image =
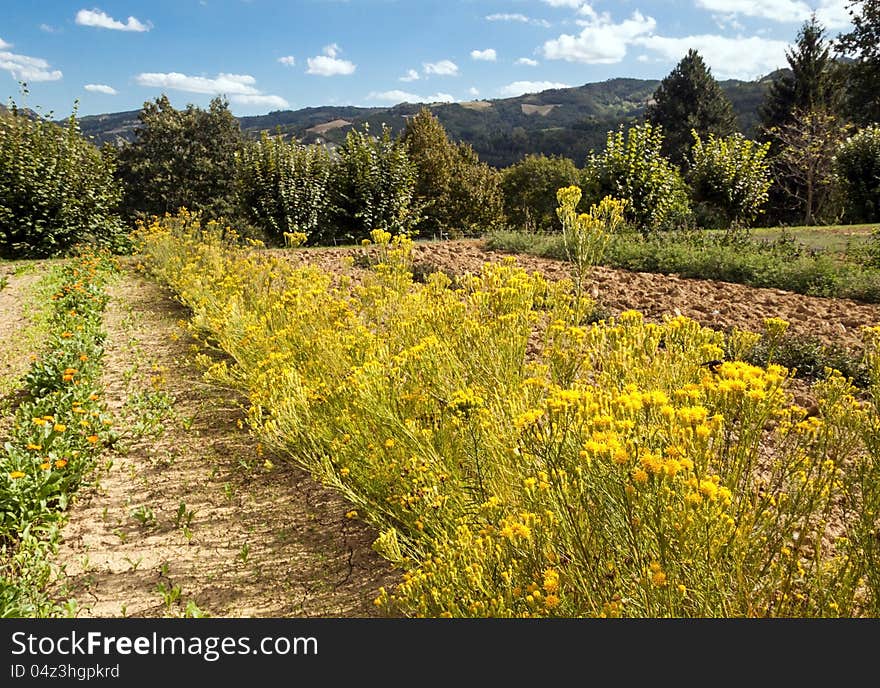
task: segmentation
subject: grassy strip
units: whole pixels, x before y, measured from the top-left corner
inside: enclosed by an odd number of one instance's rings
[[[0,450],[0,617],[32,617],[56,615],[61,610],[43,592],[51,572],[47,557],[57,545],[60,523],[70,498],[93,467],[95,458],[109,435],[109,421],[100,398],[99,378],[104,336],[101,326],[102,313],[108,299],[105,288],[114,266],[105,256],[83,255],[53,268],[46,282],[55,286],[48,323],[48,340],[43,354],[33,363],[24,380],[26,400],[17,408],[8,440]]]
[[[826,252],[810,250],[789,239],[766,242],[747,240],[730,240],[701,234],[642,237],[636,234],[627,233],[615,235],[602,261],[605,266],[643,272],[676,273],[683,277],[720,280],[753,286],[784,289],[805,295],[852,299],[870,303],[880,303],[880,269],[848,259],[842,260]],[[566,254],[561,235],[514,232],[496,232],[489,236],[488,246],[492,249],[565,260]]]

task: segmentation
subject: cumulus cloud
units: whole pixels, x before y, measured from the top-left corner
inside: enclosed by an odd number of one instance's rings
[[[424,63],[423,66],[425,74],[431,74],[441,76],[458,76],[458,66],[450,60],[442,60],[434,63]]]
[[[367,97],[368,100],[378,102],[384,102],[396,104],[405,102],[416,103],[454,102],[455,98],[451,95],[446,93],[439,93],[429,96],[422,96],[402,90],[395,89],[393,90],[378,92],[371,92]]]
[[[249,106],[254,106],[265,107],[275,109],[284,109],[289,107],[288,101],[278,95],[247,94],[245,95],[235,95],[231,96],[231,102],[237,104]]]
[[[10,43],[0,39],[0,70],[8,71],[16,80],[31,82],[53,81],[60,80],[63,75],[61,71],[52,69],[49,63],[43,59],[11,52],[5,49],[13,47]]]
[[[509,97],[513,97],[530,93],[536,93],[550,89],[558,89],[571,88],[568,84],[556,82],[544,81],[517,81],[500,88],[499,93],[504,96]]]
[[[92,10],[80,9],[75,18],[75,23],[79,25],[113,30],[133,32],[144,32],[149,31],[152,26],[150,22],[144,23],[130,15],[125,23],[117,20],[96,8]]]
[[[413,69],[408,69],[406,74],[398,79],[403,82],[410,82],[419,80],[420,76],[417,70]]]
[[[550,27],[550,23],[546,20],[532,18],[526,15],[519,13],[493,13],[485,16],[486,21],[499,22],[514,22],[530,24],[546,27]]]
[[[286,56],[278,57],[277,61],[282,64],[286,66],[294,66],[296,62],[294,56]]]
[[[632,14],[630,18],[615,24],[607,13],[598,16],[590,7],[590,12],[586,13],[581,11],[587,19],[578,21],[583,27],[579,35],[563,34],[556,38],[545,42],[542,50],[545,58],[584,63],[609,64],[620,62],[627,55],[627,47],[634,42],[636,38],[650,34],[656,28],[656,22],[652,17],[643,15],[637,11]]]
[[[811,13],[815,11],[818,20],[827,28],[842,28],[850,24],[850,17],[846,9],[850,0],[821,0],[817,3],[808,3],[801,0],[696,0],[697,7],[720,13],[724,16],[738,15],[789,23],[802,22],[808,19]]]
[[[112,87],[108,85],[102,84],[86,84],[84,87],[85,90],[91,92],[100,93],[108,95],[117,95],[118,92]]]
[[[497,60],[497,54],[495,49],[490,48],[482,50],[472,50],[470,54],[471,58],[478,61],[489,61],[493,62]]]
[[[577,9],[583,4],[583,0],[542,0],[547,4],[554,7]]]
[[[477,97],[480,95],[480,91],[475,87],[470,87],[468,90],[469,95],[473,97]]]
[[[307,59],[308,68],[306,73],[321,76],[352,75],[356,69],[356,65],[350,61],[339,58],[337,57],[341,50],[338,45],[334,43],[324,47],[322,55],[312,57]]]
[[[192,76],[176,72],[167,73],[141,73],[135,77],[136,84],[143,86],[177,90],[194,93],[229,96],[231,102],[240,105],[266,107],[277,109],[288,108],[288,102],[280,96],[263,93],[256,85],[256,80],[252,75],[220,73],[215,77]]]
[[[635,43],[670,61],[679,61],[692,48],[698,51],[716,78],[732,78],[746,80],[751,80],[786,65],[785,49],[790,45],[786,41],[773,40],[757,37],[729,37],[707,34],[676,38],[659,36],[651,36],[636,38]]]
[[[539,65],[538,61],[530,58],[522,57],[516,60],[515,63],[516,65],[525,66],[529,66],[534,67]]]

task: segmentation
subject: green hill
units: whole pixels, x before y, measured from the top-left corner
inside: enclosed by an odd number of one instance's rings
[[[639,117],[660,82],[656,80],[618,78],[571,88],[553,89],[512,98],[429,105],[453,139],[470,143],[485,162],[500,167],[507,166],[529,153],[557,154],[572,158],[580,166],[590,150],[602,148],[608,131]],[[398,133],[423,104],[405,103],[389,107],[314,107],[297,110],[274,111],[264,115],[239,118],[243,132],[256,137],[261,131],[278,132],[306,143],[324,143],[332,146],[342,142],[348,129],[368,123],[374,131],[386,124]],[[732,80],[718,82],[733,103],[742,132],[752,136],[758,119],[757,110],[774,75],[752,82]],[[83,132],[98,144],[132,139],[137,125],[139,110],[82,117],[80,123]]]

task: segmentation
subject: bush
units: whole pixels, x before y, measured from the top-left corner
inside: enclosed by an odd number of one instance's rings
[[[261,229],[275,242],[284,242],[284,234],[305,233],[313,244],[327,238],[329,214],[329,182],[331,170],[330,154],[321,146],[303,146],[293,141],[285,142],[281,136],[271,137],[264,132],[259,141],[246,144],[238,154],[236,175],[238,202],[246,219]]]
[[[365,238],[376,228],[396,233],[409,232],[419,220],[418,208],[414,202],[416,175],[416,166],[408,156],[405,142],[392,139],[389,127],[383,127],[382,135],[378,138],[370,135],[369,128],[366,124],[362,131],[354,130],[349,131],[343,144],[337,149],[338,157],[334,166],[331,186],[333,190],[332,209],[335,224],[334,239],[348,241]]]
[[[840,146],[835,159],[835,172],[842,186],[845,200],[845,215],[849,222],[880,222],[880,124],[865,128],[849,138]]]
[[[663,140],[662,129],[646,123],[632,127],[624,133],[623,125],[617,132],[609,132],[605,150],[600,154],[592,153],[587,160],[584,173],[586,191],[590,202],[596,202],[607,195],[626,202],[627,220],[644,233],[656,230],[673,228],[689,223],[690,211],[685,185],[678,171],[661,153]]]
[[[769,167],[766,158],[770,144],[761,145],[738,134],[719,139],[710,133],[706,143],[693,131],[695,141],[691,151],[691,164],[688,175],[694,207],[698,222],[703,226],[713,226],[727,228],[731,226],[750,226],[760,213],[768,198],[768,193],[771,183]]]
[[[89,239],[95,243],[110,242],[121,233],[121,224],[114,213],[121,197],[120,187],[113,177],[113,161],[81,136],[74,111],[63,128],[42,116],[32,117],[14,106],[8,111],[0,113],[0,256],[5,258],[54,256],[62,254],[78,241]]]
[[[509,223],[519,229],[542,231],[559,231],[561,227],[556,212],[556,194],[558,189],[581,184],[581,172],[572,160],[559,156],[529,155],[503,171],[501,186],[504,198],[504,211]]]

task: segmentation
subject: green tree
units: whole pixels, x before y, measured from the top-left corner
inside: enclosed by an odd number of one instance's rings
[[[349,130],[343,144],[338,148],[332,176],[332,209],[335,221],[334,240],[350,241],[368,237],[374,228],[396,233],[411,232],[419,220],[419,209],[415,200],[416,164],[408,157],[406,142],[392,138],[390,127],[384,126],[379,137],[372,136],[366,124],[362,130]]]
[[[694,145],[691,152],[692,158],[687,177],[698,222],[703,226],[721,227],[728,228],[734,226],[747,227],[758,217],[768,199],[768,192],[771,182],[769,165],[766,159],[770,143],[760,144],[737,133],[725,138],[719,138],[710,134],[708,140],[704,141],[694,132]]]
[[[504,209],[508,222],[517,227],[542,231],[556,230],[560,229],[557,213],[557,191],[562,188],[580,185],[581,172],[572,160],[561,156],[548,156],[531,154],[502,171],[502,188],[504,200]]]
[[[825,38],[825,29],[813,14],[799,29],[795,47],[785,52],[790,72],[784,73],[772,82],[764,102],[759,109],[761,136],[764,141],[771,141],[771,150],[775,155],[776,145],[772,130],[790,123],[794,117],[795,111],[807,112],[833,109],[837,90],[832,83],[832,71],[833,61],[830,55],[830,44]]]
[[[693,140],[691,132],[695,130],[703,138],[711,134],[722,137],[734,133],[737,129],[736,116],[731,103],[696,50],[692,49],[661,82],[654,93],[653,98],[646,111],[645,120],[655,127],[662,127],[664,135],[663,153],[677,164],[686,164]]]
[[[181,207],[200,212],[211,218],[231,217],[235,210],[235,158],[243,140],[237,121],[228,109],[228,102],[219,97],[213,99],[206,111],[191,104],[183,110],[176,110],[164,94],[153,102],[146,102],[139,116],[140,125],[136,130],[136,141],[120,149],[118,173],[125,186],[125,208],[130,213],[160,214],[176,211]]]
[[[329,222],[331,158],[327,150],[321,145],[303,146],[294,141],[286,142],[282,136],[270,136],[264,131],[259,140],[246,143],[238,154],[236,175],[238,200],[241,210],[247,220],[261,229],[276,242],[283,242],[285,234],[300,232],[306,234],[310,243],[321,243],[332,239]]]
[[[588,202],[594,203],[607,196],[625,201],[625,219],[644,233],[654,230],[674,228],[690,220],[690,210],[685,185],[679,172],[662,153],[663,141],[662,129],[647,123],[624,129],[622,125],[616,132],[608,132],[605,150],[599,154],[591,153],[584,168],[584,184]]]
[[[780,146],[780,150],[771,162],[774,180],[778,186],[793,202],[793,207],[800,215],[805,225],[812,225],[826,214],[835,187],[834,166],[834,157],[841,143],[846,137],[848,127],[833,113],[820,110],[796,110],[792,121],[785,125],[772,129],[772,134]]]
[[[113,160],[81,136],[74,110],[64,126],[59,126],[46,117],[23,111],[13,104],[8,111],[0,112],[0,255],[4,258],[52,256],[62,254],[76,242],[86,241],[113,246],[122,236],[122,227],[116,212],[121,196],[121,190],[113,175]]]
[[[861,130],[842,143],[834,160],[834,171],[840,182],[844,198],[845,218],[851,222],[880,222],[880,126],[874,125]]]
[[[401,137],[417,170],[415,197],[423,215],[416,228],[421,236],[474,234],[490,229],[499,224],[503,216],[501,192],[498,173],[481,161],[469,144],[451,142],[443,126],[429,108],[422,108],[418,114],[409,119]]]
[[[866,124],[880,121],[880,0],[852,0],[848,5],[848,9],[854,29],[840,36],[834,41],[835,49],[839,54],[853,57],[855,61],[848,70],[847,96],[847,112],[857,123]]]

